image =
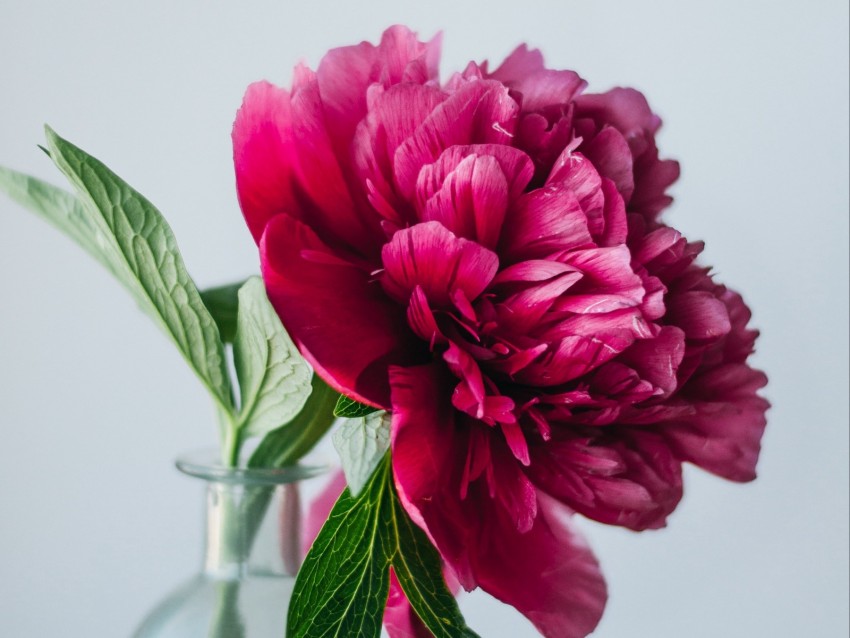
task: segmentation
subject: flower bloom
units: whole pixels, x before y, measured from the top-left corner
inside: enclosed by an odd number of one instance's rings
[[[268,294],[290,334],[319,374],[341,393],[392,412],[392,453],[395,484],[407,512],[427,533],[465,589],[478,586],[524,613],[546,637],[572,638],[590,633],[601,616],[607,591],[593,555],[568,522],[571,512],[635,530],[661,527],[682,496],[682,464],[685,460],[732,481],[753,480],[768,403],[756,394],[767,378],[747,365],[757,333],[746,326],[751,315],[740,296],[721,285],[695,260],[702,248],[662,222],[658,214],[671,200],[664,191],[679,176],[677,163],[659,159],[654,137],[661,123],[638,91],[618,88],[603,94],[584,94],[585,82],[573,72],[545,69],[540,53],[521,46],[496,69],[473,63],[441,84],[437,76],[439,41],[423,43],[403,27],[386,30],[378,47],[367,43],[329,51],[315,72],[298,66],[290,92],[261,81],[249,87],[232,131],[238,191],[245,219],[259,247]]]

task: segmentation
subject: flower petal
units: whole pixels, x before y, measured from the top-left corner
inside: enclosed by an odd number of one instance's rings
[[[452,301],[451,293],[460,289],[468,300],[475,300],[490,283],[498,270],[498,258],[496,254],[473,242],[457,237],[438,222],[427,222],[396,232],[389,244],[385,244],[382,253],[385,270],[381,278],[381,283],[388,294],[406,305],[415,287],[420,286],[429,301],[437,306],[448,306]]]
[[[417,368],[392,368],[391,373],[393,392],[393,467],[397,488],[403,504],[412,517],[429,535],[444,558],[453,568],[466,590],[478,586],[526,615],[546,638],[583,638],[598,624],[605,603],[606,589],[597,562],[583,540],[569,524],[566,511],[551,499],[538,494],[538,506],[531,524],[519,525],[515,513],[506,508],[505,496],[491,495],[486,472],[472,484],[465,498],[460,497],[458,468],[462,467],[469,441],[468,428],[456,429],[451,410],[438,398],[445,395],[446,383],[435,366],[421,366]],[[510,476],[518,473],[513,457],[503,442],[490,466],[499,473],[496,482],[500,489],[512,491]],[[488,439],[498,442],[494,434],[487,432]]]
[[[232,134],[238,198],[245,220],[257,244],[268,220],[275,215],[285,212],[291,215],[299,215],[299,210],[293,192],[292,182],[293,176],[292,157],[291,104],[288,92],[267,82],[257,82],[248,87],[234,123]]]
[[[390,363],[409,363],[427,357],[427,349],[408,329],[404,309],[388,299],[378,283],[371,280],[368,270],[344,259],[339,252],[330,250],[308,226],[286,215],[278,215],[268,224],[260,245],[263,275],[269,297],[285,327],[310,363],[330,385],[339,391],[365,403],[382,407],[389,407],[387,367]]]
[[[682,495],[681,463],[672,452],[664,438],[651,432],[619,428],[614,436],[607,436],[596,428],[589,436],[574,436],[533,446],[531,464],[527,472],[537,486],[578,512],[600,522],[640,530],[663,527],[667,516],[674,510]]]

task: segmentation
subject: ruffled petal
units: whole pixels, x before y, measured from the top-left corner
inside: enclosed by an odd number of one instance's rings
[[[583,515],[603,523],[626,527],[637,531],[664,526],[668,515],[674,510],[682,495],[681,463],[662,436],[651,432],[618,428],[616,434],[609,436],[596,430],[586,436],[577,436],[555,440],[531,447],[532,461],[527,473],[538,487]]]
[[[763,373],[741,364],[728,364],[689,379],[687,393],[695,402],[695,412],[693,416],[674,421],[665,425],[662,431],[679,457],[727,479],[742,482],[753,480],[756,476],[755,470],[760,450],[760,443],[766,423],[765,413],[770,404],[755,393],[768,382]]]
[[[449,306],[452,302],[452,292],[461,291],[469,301],[476,299],[490,283],[498,270],[498,256],[474,242],[457,237],[438,222],[426,222],[397,232],[389,243],[384,245],[382,255],[385,269],[380,282],[390,296],[406,304],[416,286],[420,286],[430,302],[439,306]]]
[[[458,472],[469,448],[469,428],[457,429],[450,407],[440,401],[447,383],[435,366],[392,370],[393,402],[393,467],[398,492],[407,511],[428,534],[467,590],[477,586],[526,615],[546,638],[581,638],[590,633],[599,621],[606,600],[606,589],[596,560],[578,533],[570,527],[566,510],[548,498],[538,494],[532,521],[515,516],[529,506],[524,500],[509,500],[499,489],[519,496],[523,490],[519,470],[510,462],[511,454],[489,431],[485,435],[496,455],[489,467],[500,476],[489,475],[485,468],[462,497]]]

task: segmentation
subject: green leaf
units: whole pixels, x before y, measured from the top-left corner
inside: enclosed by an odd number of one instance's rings
[[[234,361],[241,392],[241,402],[236,427],[241,436],[262,436],[288,422],[301,411],[311,391],[311,371],[287,333],[267,297],[262,278],[252,277],[239,289],[237,328],[233,346]]]
[[[0,189],[4,190],[12,199],[49,222],[72,239],[105,267],[115,274],[115,265],[110,262],[105,245],[98,240],[98,229],[89,218],[87,212],[73,195],[44,181],[0,166]]]
[[[390,445],[390,416],[384,411],[377,411],[364,417],[345,419],[332,435],[333,443],[340,457],[348,486],[353,496],[357,496],[385,455]]]
[[[224,343],[232,343],[236,333],[238,308],[238,292],[245,281],[207,289],[200,291],[201,299],[213,318],[219,330],[221,338]]]
[[[479,638],[465,623],[455,598],[446,586],[443,576],[440,556],[424,532],[412,522],[398,499],[394,486],[390,485],[392,496],[388,504],[391,509],[392,528],[386,531],[387,543],[393,552],[392,567],[407,598],[415,612],[436,638]]]
[[[388,464],[382,462],[359,497],[353,497],[346,489],[337,501],[308,554],[298,574],[288,613],[287,638],[313,638],[344,637],[377,638],[380,634],[384,606],[388,597],[390,556],[383,544],[382,528],[389,522],[382,519],[387,510],[382,506],[387,485]]]
[[[379,410],[380,409],[360,403],[344,395],[340,395],[333,412],[335,416],[346,418],[356,418],[365,416]]]
[[[61,229],[109,269],[173,340],[187,361],[208,388],[223,412],[232,414],[233,407],[230,384],[226,369],[223,348],[216,325],[203,303],[184,265],[171,230],[156,208],[100,162],[57,135],[48,127],[46,133],[51,158],[72,183],[80,195],[78,203],[71,195],[37,180],[6,170],[0,173],[0,184],[11,196]]]
[[[248,467],[274,468],[294,464],[313,448],[334,422],[332,411],[339,394],[327,385],[321,378],[314,374],[312,384],[312,391],[303,408],[290,422],[268,433],[262,440],[248,461]]]
[[[479,638],[466,624],[454,598],[445,586],[439,556],[424,533],[412,523],[400,503],[393,484],[389,454],[386,454],[360,494],[355,498],[347,488],[341,495],[308,554],[297,578],[288,614],[287,637],[292,638],[320,638],[346,636],[378,638],[389,587],[389,567],[393,568],[415,612],[437,638]]]

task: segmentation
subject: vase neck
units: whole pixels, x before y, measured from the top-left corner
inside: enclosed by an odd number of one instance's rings
[[[213,578],[236,579],[248,574],[267,576],[295,576],[301,562],[301,522],[299,488],[296,482],[273,486],[237,484],[209,480],[206,493],[206,545],[204,559],[204,572]]]

